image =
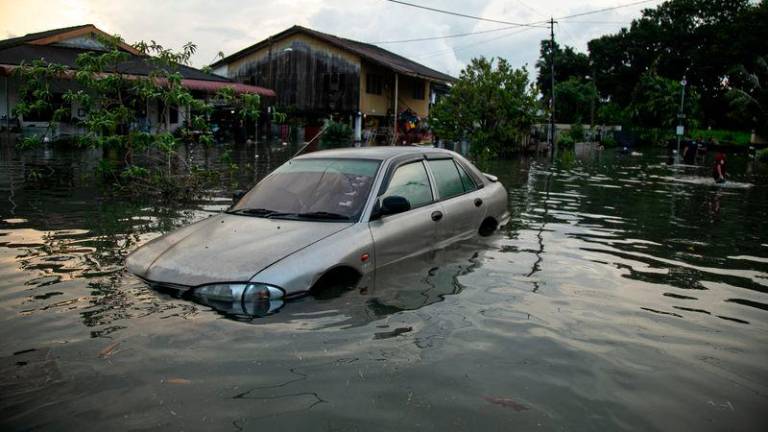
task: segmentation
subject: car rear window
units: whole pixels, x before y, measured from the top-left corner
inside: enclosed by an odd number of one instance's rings
[[[460,163],[456,163],[462,183],[465,192],[469,192],[473,191],[477,189],[477,185],[474,180],[470,177]]]
[[[441,199],[446,199],[465,193],[465,187],[459,173],[459,171],[452,159],[441,159],[439,160],[432,160],[428,161],[430,167],[435,178],[436,185]]]

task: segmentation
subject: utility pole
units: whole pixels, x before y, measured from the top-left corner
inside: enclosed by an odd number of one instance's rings
[[[393,113],[394,117],[393,126],[393,136],[392,145],[397,145],[398,125],[398,110],[399,88],[399,77],[397,73],[395,73],[394,88],[394,92]]]
[[[268,39],[268,74],[269,88],[276,92],[275,87],[273,56],[273,39],[271,35]],[[271,115],[272,107],[267,106],[266,125],[267,146],[271,145],[272,139],[272,124]],[[258,141],[258,128],[257,126],[254,135],[254,142]]]
[[[680,82],[681,86],[681,93],[680,110],[678,116],[678,127],[676,132],[677,138],[677,156],[678,161],[681,153],[681,139],[684,134],[684,120],[685,118],[684,109],[685,87],[686,89],[687,82],[685,74]]]
[[[550,148],[551,158],[554,159],[556,151],[555,126],[555,50],[554,27],[555,22],[552,17],[550,20],[550,43],[551,89],[550,112],[550,130],[549,134],[550,140]]]

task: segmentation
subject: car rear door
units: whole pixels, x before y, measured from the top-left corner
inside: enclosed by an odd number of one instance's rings
[[[444,158],[430,158],[427,162],[444,214],[443,219],[439,225],[437,235],[441,247],[462,238],[467,238],[477,232],[485,215],[485,208],[481,193],[476,183],[467,173],[462,166],[449,157]]]
[[[438,226],[442,221],[442,205],[435,200],[433,189],[423,159],[401,163],[395,168],[386,183],[386,190],[377,198],[381,200],[389,196],[402,196],[410,201],[411,209],[402,213],[384,216],[369,222],[369,227],[373,238],[376,268],[382,268],[404,259],[425,253],[434,249]]]

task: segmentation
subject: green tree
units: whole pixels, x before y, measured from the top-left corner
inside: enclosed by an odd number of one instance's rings
[[[461,73],[458,81],[454,84],[449,93],[432,108],[430,115],[430,125],[439,137],[450,140],[470,140],[472,152],[476,155],[483,153],[493,155],[501,155],[509,152],[512,145],[521,141],[522,137],[527,136],[535,119],[535,114],[539,106],[537,99],[537,90],[529,82],[526,68],[515,69],[504,59],[488,59],[481,57],[473,59]]]
[[[708,125],[717,125],[730,121],[725,109],[728,79],[734,66],[738,64],[747,64],[757,55],[765,55],[768,51],[765,41],[768,37],[765,23],[768,18],[768,6],[764,0],[758,4],[747,0],[670,0],[643,11],[641,17],[616,34],[600,37],[589,42],[590,59],[594,67],[598,89],[602,97],[626,107],[633,97],[633,84],[639,82],[643,74],[652,69],[659,75],[676,81],[685,77],[689,83],[699,90],[701,120]]]
[[[325,149],[348,147],[351,145],[353,136],[353,131],[350,126],[344,123],[329,121],[327,125],[324,127],[322,135],[320,139],[320,148]]]
[[[567,46],[563,49],[556,41],[554,45],[555,51],[555,76],[556,84],[574,78],[584,81],[591,75],[589,58],[586,54],[577,52],[571,47]],[[540,48],[540,56],[536,64],[538,72],[537,77],[537,85],[543,96],[545,103],[548,107],[551,96],[551,44],[549,40],[542,40]],[[560,121],[560,115],[556,117]]]
[[[577,77],[572,77],[564,81],[556,83],[555,91],[556,97],[556,118],[559,123],[571,123],[590,122],[592,118],[592,111],[597,103],[597,92],[593,81],[581,79]]]
[[[106,154],[121,154],[123,173],[114,179],[143,179],[155,174],[171,177],[172,162],[179,139],[171,133],[169,124],[171,106],[185,109],[190,113],[186,127],[179,132],[182,138],[209,144],[213,142],[213,134],[207,119],[213,105],[197,99],[182,84],[182,76],[179,72],[180,65],[188,64],[197,47],[189,42],[178,52],[167,49],[154,42],[140,42],[135,45],[152,69],[147,76],[138,77],[124,73],[124,64],[132,57],[120,47],[124,41],[118,36],[100,38],[108,50],[87,52],[78,56],[76,71],[69,70],[65,66],[39,61],[21,65],[16,72],[21,82],[18,102],[15,108],[16,114],[22,116],[46,111],[54,113],[50,128],[56,127],[56,121],[68,120],[76,122],[84,131],[78,138],[78,144],[103,148]],[[236,95],[232,89],[226,87],[216,95],[215,99],[222,99],[229,105],[236,107],[240,116],[248,120],[254,120],[260,112],[260,100],[258,95]],[[165,168],[161,170],[154,170],[154,166],[137,166],[133,156],[137,151],[146,154],[153,152],[163,155]],[[149,131],[138,122],[146,113],[146,107],[156,103],[161,109],[161,120],[154,131]],[[52,95],[51,86],[55,80],[73,78],[78,85],[77,89],[67,91],[60,102]],[[73,103],[85,112],[84,120],[68,119]],[[40,144],[42,135],[26,137],[21,143],[24,148]],[[109,172],[112,164],[107,163],[102,166]]]
[[[659,76],[655,71],[649,71],[641,76],[639,81],[634,89],[632,100],[628,108],[629,115],[634,125],[649,129],[665,129],[671,134],[678,122],[681,87],[679,82]],[[686,103],[689,108],[686,112],[691,113],[693,107],[694,113],[698,99],[696,91],[688,87],[686,97]]]
[[[758,57],[755,61],[751,71],[741,64],[733,74],[739,79],[740,84],[731,88],[728,94],[732,110],[732,114],[748,121],[750,126],[763,137],[768,136],[768,57]]]

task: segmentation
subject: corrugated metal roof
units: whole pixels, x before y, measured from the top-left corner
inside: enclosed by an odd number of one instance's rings
[[[35,60],[42,59],[50,63],[60,64],[74,69],[78,68],[76,61],[80,54],[93,51],[76,48],[47,45],[36,45],[23,44],[0,50],[0,63],[4,64],[17,65],[23,61],[27,63]],[[129,54],[129,60],[118,65],[117,72],[139,75],[147,75],[157,67],[151,63],[150,58],[132,55]],[[231,82],[227,79],[216,75],[206,73],[197,69],[183,65],[178,65],[178,71],[184,78],[201,80]]]
[[[401,74],[421,77],[427,79],[445,82],[454,82],[455,78],[374,45],[352,40],[321,32],[297,25],[271,37],[272,41],[279,40],[297,33],[303,33],[327,42],[333,45],[356,54],[367,60],[393,70]],[[240,59],[270,44],[270,37],[222,59],[211,65],[214,68]]]
[[[29,33],[23,36],[2,40],[0,40],[0,49],[1,49],[26,43],[35,40],[45,38],[70,31],[93,26],[92,24],[85,24],[76,26],[54,29],[33,33]]]
[[[71,31],[90,27],[100,32],[92,23],[78,26],[56,29],[35,33],[31,33],[24,36],[0,41],[0,72],[8,74],[17,66],[24,62],[28,63],[36,60],[40,60],[65,66],[73,70],[77,70],[77,59],[80,54],[94,51],[85,49],[53,45],[37,45],[31,44],[35,41]],[[237,83],[229,79],[205,72],[185,65],[177,64],[174,70],[183,76],[182,85],[191,90],[208,91],[213,92],[225,87],[230,87],[239,93],[252,93],[270,97],[275,97],[275,92],[270,89]],[[138,55],[128,52],[129,59],[119,64],[115,70],[108,72],[117,72],[128,75],[139,76],[146,76],[158,68],[149,56]]]
[[[192,79],[181,79],[181,85],[188,89],[212,93],[224,88],[231,88],[237,93],[246,93],[257,94],[268,97],[275,97],[276,93],[272,90],[263,87],[243,84],[226,80],[216,81]],[[19,65],[9,65],[0,63],[0,75],[10,76],[14,70],[20,67]],[[75,74],[73,70],[69,70],[63,74],[60,78],[66,80],[71,80],[75,78]],[[139,77],[147,77],[144,75],[140,75],[123,72],[126,79],[135,79]],[[166,78],[156,78],[155,81],[160,86],[167,84]]]

